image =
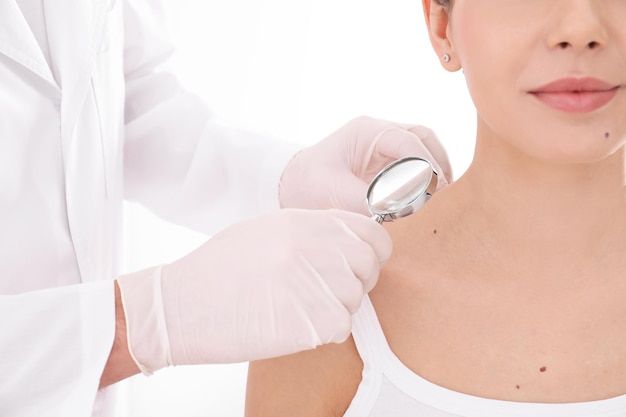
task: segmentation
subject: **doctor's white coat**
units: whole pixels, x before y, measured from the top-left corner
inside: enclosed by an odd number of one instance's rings
[[[0,416],[49,416],[80,417],[109,415],[111,390],[96,391],[113,340],[114,330],[113,278],[117,275],[123,198],[139,201],[163,217],[209,234],[227,224],[278,206],[276,195],[280,172],[296,150],[293,146],[271,143],[258,136],[220,126],[198,98],[182,90],[173,76],[158,69],[173,51],[163,36],[162,11],[155,0],[42,0],[50,58],[48,62],[15,0],[0,0]]]

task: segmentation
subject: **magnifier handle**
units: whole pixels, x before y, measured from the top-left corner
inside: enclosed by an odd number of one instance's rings
[[[375,215],[371,217],[371,218],[377,222],[377,223],[382,224],[385,218],[385,215]]]

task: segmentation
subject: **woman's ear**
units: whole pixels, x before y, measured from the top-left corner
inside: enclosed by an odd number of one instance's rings
[[[434,50],[437,54],[442,65],[447,71],[456,71],[462,68],[457,56],[455,56],[454,48],[450,39],[450,21],[449,16],[451,4],[444,6],[436,0],[422,0],[425,20],[429,33],[429,37]]]

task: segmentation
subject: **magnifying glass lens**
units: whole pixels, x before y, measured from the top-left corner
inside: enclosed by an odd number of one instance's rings
[[[371,182],[367,194],[367,202],[369,210],[377,221],[391,221],[411,214],[421,207],[430,197],[435,190],[437,182],[437,175],[429,161],[419,158],[405,158],[394,162],[383,169]]]

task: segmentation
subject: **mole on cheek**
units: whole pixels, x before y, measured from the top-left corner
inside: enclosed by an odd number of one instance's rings
[[[538,370],[543,373],[544,372],[546,372],[547,368],[544,366],[543,366]]]
[[[604,136],[606,140],[607,139],[610,137],[610,133],[609,132],[605,132]]]

